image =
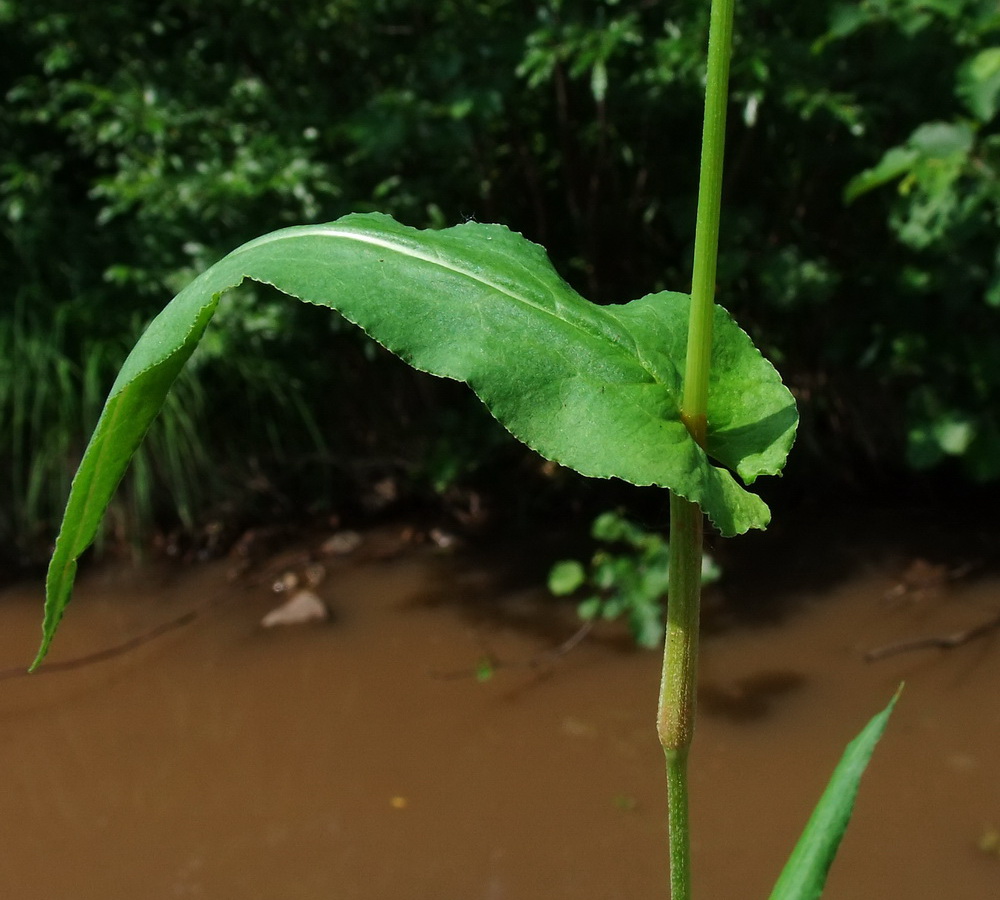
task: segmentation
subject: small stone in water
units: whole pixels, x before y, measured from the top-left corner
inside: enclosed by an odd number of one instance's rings
[[[343,530],[334,533],[321,545],[320,552],[325,556],[345,555],[354,551],[362,542],[362,537],[357,531]]]
[[[272,590],[277,593],[290,591],[297,587],[299,582],[298,575],[294,572],[290,571],[286,571],[273,583]]]
[[[311,621],[323,621],[329,619],[329,609],[317,595],[310,591],[303,590],[296,593],[282,604],[272,610],[263,618],[261,623],[263,627],[272,627],[280,625],[299,624]]]
[[[440,549],[444,550],[451,549],[457,545],[458,539],[455,535],[443,529],[435,527],[430,530],[429,536],[433,544]]]

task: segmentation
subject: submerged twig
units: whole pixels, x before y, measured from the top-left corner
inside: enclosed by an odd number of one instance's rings
[[[590,632],[595,624],[589,620],[583,623],[571,636],[555,647],[551,648],[524,660],[512,661],[500,661],[492,659],[488,659],[488,669],[490,674],[500,669],[535,668],[548,663],[556,662],[577,646]],[[480,678],[483,670],[483,665],[473,668],[447,672],[432,672],[433,677],[444,680],[455,680],[471,677]]]
[[[985,635],[994,630],[1000,628],[1000,612],[997,612],[992,618],[970,628],[946,635],[930,636],[897,642],[867,651],[864,656],[866,662],[872,662],[905,652],[933,648],[948,649],[960,646]]]
[[[0,680],[6,680],[18,677],[53,673],[71,670],[117,657],[126,653],[165,634],[189,624],[197,618],[199,614],[218,601],[214,600],[171,620],[161,624],[140,635],[129,639],[119,644],[82,656],[59,662],[43,664],[33,673],[20,666],[0,670]]]

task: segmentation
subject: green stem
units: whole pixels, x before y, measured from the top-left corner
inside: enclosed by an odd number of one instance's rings
[[[692,740],[694,722],[701,574],[703,515],[698,505],[670,493],[670,544],[665,648],[658,715],[658,734],[665,751],[687,750]]]
[[[687,762],[694,726],[699,623],[703,518],[700,506],[670,493],[670,545],[668,599],[664,658],[658,715],[658,734],[666,756],[671,900],[687,900],[690,896],[690,844],[688,820]]]
[[[689,900],[691,893],[687,774],[687,763],[694,727],[703,532],[703,515],[698,505],[671,493],[670,502],[670,562],[666,632],[657,727],[666,758],[669,819],[671,900]],[[704,448],[707,431],[708,380],[712,347],[712,328],[717,260],[730,55],[735,0],[712,0],[709,41],[705,110],[685,378],[681,416],[695,440]]]
[[[702,149],[691,296],[692,300],[682,410],[685,421],[698,442],[704,445],[708,389],[708,380],[712,343],[712,321],[718,246],[730,56],[732,40],[734,0],[712,0]]]
[[[667,776],[669,825],[671,833],[689,833],[688,820],[688,790],[687,763],[688,749],[665,750]],[[686,898],[690,896],[691,889],[690,866],[690,856],[687,845],[682,842],[670,841],[670,898]]]

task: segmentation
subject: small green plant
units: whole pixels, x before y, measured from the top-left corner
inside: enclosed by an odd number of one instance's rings
[[[704,131],[691,294],[659,292],[619,306],[596,306],[581,297],[558,276],[542,249],[503,227],[471,223],[439,231],[417,231],[382,215],[349,215],[333,223],[284,229],[253,240],[229,254],[183,289],[145,331],[121,369],[75,476],[48,573],[42,643],[32,669],[42,662],[69,601],[79,557],[92,542],[121,477],[173,384],[202,338],[225,293],[250,278],[308,303],[331,307],[417,369],[467,383],[513,435],[545,457],[588,475],[663,486],[670,491],[670,541],[664,660],[657,725],[666,760],[671,898],[685,900],[691,896],[687,764],[693,734],[704,515],[727,537],[767,525],[771,513],[761,499],[745,488],[761,475],[780,473],[793,440],[798,420],[794,400],[776,372],[727,313],[714,303],[729,65],[734,0],[712,0]],[[772,895],[773,900],[801,900],[818,896],[850,815],[860,778],[893,704],[849,746]]]
[[[662,645],[664,633],[663,617],[669,581],[669,544],[659,533],[646,531],[617,512],[608,511],[595,518],[590,535],[604,545],[595,552],[587,566],[576,560],[563,560],[553,565],[548,578],[549,591],[556,596],[567,596],[584,589],[586,594],[578,606],[578,613],[586,622],[598,619],[613,620],[625,617],[634,639],[639,646],[652,649]],[[707,554],[702,557],[702,584],[712,583],[719,578],[720,568]]]

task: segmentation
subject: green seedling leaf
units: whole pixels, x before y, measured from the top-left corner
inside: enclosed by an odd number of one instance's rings
[[[602,605],[600,597],[590,597],[580,603],[578,607],[578,615],[583,619],[587,621],[593,620],[600,614]]]
[[[759,475],[780,472],[798,421],[794,401],[777,374],[723,309],[716,309],[713,377],[710,387],[708,452],[721,466],[715,465],[689,434],[678,413],[690,298],[665,291],[621,306],[601,307],[584,300],[557,275],[542,248],[501,226],[471,223],[440,231],[417,231],[380,214],[347,216],[333,223],[284,229],[245,244],[214,265],[178,294],[149,326],[122,367],[77,473],[49,570],[43,642],[34,666],[42,660],[70,597],[78,557],[92,541],[114,490],[178,372],[192,353],[224,292],[251,278],[306,302],[333,308],[416,369],[467,383],[511,433],[543,456],[590,476],[617,477],[639,485],[659,484],[699,504],[726,536],[766,526],[770,514],[764,502],[738,485],[730,469],[749,484]]]
[[[548,587],[551,593],[556,596],[567,596],[577,590],[585,582],[586,574],[582,564],[574,560],[566,560],[555,563],[550,572],[548,579]]]
[[[882,735],[902,689],[901,686],[886,708],[872,719],[861,732],[847,747],[786,865],[769,900],[814,900],[821,896],[829,870],[850,819],[861,778]]]

